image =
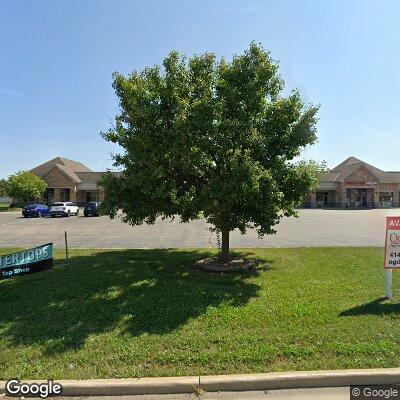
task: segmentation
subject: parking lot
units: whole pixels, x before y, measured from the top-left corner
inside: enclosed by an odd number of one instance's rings
[[[53,241],[58,247],[64,244],[64,231],[68,232],[69,247],[82,248],[164,248],[187,247],[217,247],[216,236],[208,231],[206,221],[200,220],[183,224],[177,219],[173,221],[159,221],[153,226],[142,225],[134,227],[121,222],[121,217],[112,220],[107,217],[89,217],[77,216],[54,218],[23,218],[19,212],[2,212],[0,216],[0,247],[24,247]],[[301,210],[299,218],[284,218],[279,225],[277,234],[258,239],[256,231],[250,230],[243,236],[236,231],[231,234],[231,247],[288,247],[311,246],[384,246],[385,215],[400,215],[400,209],[346,210]]]

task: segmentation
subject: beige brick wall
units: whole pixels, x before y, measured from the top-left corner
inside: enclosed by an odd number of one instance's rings
[[[363,166],[360,166],[358,169],[348,176],[345,180],[345,182],[378,182],[378,178],[371,174],[369,170]]]
[[[70,188],[70,201],[77,201],[76,195],[77,191],[76,183],[71,179],[62,171],[58,167],[53,167],[41,177],[47,184],[49,188],[54,188],[54,201],[60,201],[60,188]]]

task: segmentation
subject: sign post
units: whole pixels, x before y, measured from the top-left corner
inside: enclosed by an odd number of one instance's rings
[[[65,243],[66,259],[67,265],[69,268],[69,262],[68,247],[67,232],[66,230],[65,233]]]
[[[392,287],[392,270],[400,268],[400,217],[390,216],[386,218],[386,228],[385,251],[385,259],[384,263],[385,273],[385,294],[386,298],[393,298]]]
[[[393,298],[392,287],[392,270],[390,269],[386,269],[385,272],[385,297],[389,299]]]

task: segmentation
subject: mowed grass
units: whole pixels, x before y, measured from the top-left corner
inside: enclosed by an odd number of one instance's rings
[[[262,372],[275,371],[381,367],[400,367],[400,307],[396,301],[383,301],[383,250],[375,248],[303,248],[299,249],[249,249],[238,251],[261,262],[259,274],[250,275],[218,275],[195,271],[191,266],[194,261],[213,254],[211,250],[71,250],[71,267],[61,267],[48,271],[0,282],[0,380],[15,377],[26,379],[53,378],[58,379],[109,378]],[[56,250],[56,259],[61,262],[64,254]],[[398,290],[398,276],[394,271],[394,283]]]
[[[0,203],[0,212],[4,212],[8,211],[19,212],[23,209],[22,208],[16,207],[10,207],[10,204],[4,203]]]

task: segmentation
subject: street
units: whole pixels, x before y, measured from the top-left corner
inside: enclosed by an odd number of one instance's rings
[[[149,395],[129,396],[112,396],[90,397],[85,397],[84,400],[349,400],[350,396],[349,387],[338,387],[334,388],[293,389],[262,391],[238,392],[216,392],[210,393],[204,392],[202,395],[188,394]],[[83,399],[83,397],[69,397],[64,400],[78,400]]]

